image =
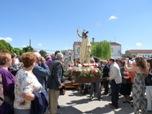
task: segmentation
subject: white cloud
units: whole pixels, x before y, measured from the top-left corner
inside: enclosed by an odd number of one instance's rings
[[[42,47],[42,44],[40,43],[36,44],[40,47]]]
[[[140,42],[137,42],[136,45],[138,47],[142,47],[144,45]]]
[[[113,20],[117,20],[119,18],[116,16],[110,16],[109,19],[109,21]]]
[[[0,37],[0,40],[4,40],[8,42],[12,42],[13,39],[10,37]]]

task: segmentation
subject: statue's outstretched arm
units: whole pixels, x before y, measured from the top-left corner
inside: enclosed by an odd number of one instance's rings
[[[77,30],[77,34],[81,39],[82,37],[79,33],[78,28]]]

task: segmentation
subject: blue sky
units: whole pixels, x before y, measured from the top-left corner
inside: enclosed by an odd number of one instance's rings
[[[55,50],[66,49],[72,48],[74,41],[80,41],[81,39],[77,37],[76,31],[77,29],[81,30],[85,29],[89,31],[90,41],[94,37],[96,41],[106,40],[119,42],[122,46],[122,50],[123,52],[128,49],[152,49],[151,41],[152,35],[152,0],[0,0],[0,39],[4,39],[8,41],[15,47],[22,47],[28,45],[28,40],[31,39],[32,41],[32,46],[37,49]]]

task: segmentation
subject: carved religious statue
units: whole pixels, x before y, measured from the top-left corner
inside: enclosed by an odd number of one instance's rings
[[[77,32],[78,36],[82,39],[80,49],[80,61],[82,64],[85,63],[90,63],[90,58],[91,50],[91,46],[88,36],[88,31],[83,30],[82,35],[80,35],[78,29]]]

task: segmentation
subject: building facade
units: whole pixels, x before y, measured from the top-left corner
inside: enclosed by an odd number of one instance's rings
[[[152,50],[127,50],[125,53],[125,55],[132,56],[139,56],[147,58],[152,58]]]
[[[114,59],[118,58],[121,58],[121,54],[122,56],[121,51],[121,44],[120,44],[116,42],[110,42],[111,46],[111,50],[112,54],[111,52],[112,58],[116,58]],[[81,42],[74,42],[73,46],[74,56],[75,60],[76,59],[80,57],[80,48]]]
[[[73,59],[74,55],[74,54],[73,50],[69,49],[68,50],[64,50],[60,51],[64,54],[64,63],[65,67],[69,67],[67,66],[73,63],[73,61],[74,57]]]
[[[112,54],[111,52],[112,58],[118,59],[116,58],[121,58],[122,54],[121,49],[121,44],[120,44],[116,42],[110,42],[111,46],[111,48]]]
[[[73,47],[74,55],[74,59],[76,59],[80,58],[80,50],[81,42],[74,42]]]

